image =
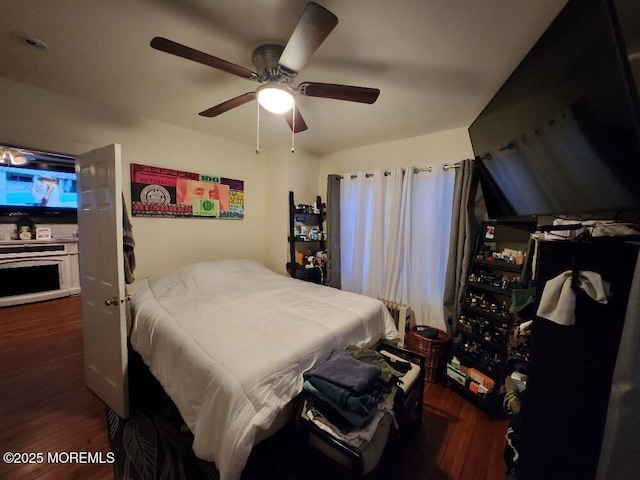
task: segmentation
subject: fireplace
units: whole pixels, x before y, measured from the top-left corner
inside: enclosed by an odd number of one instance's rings
[[[25,242],[1,242],[0,247],[0,306],[12,305],[37,301],[66,296],[80,292],[77,253],[77,242],[56,243],[32,241]]]

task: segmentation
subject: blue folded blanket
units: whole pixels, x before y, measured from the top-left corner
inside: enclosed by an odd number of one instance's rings
[[[304,382],[303,389],[311,396],[321,401],[331,407],[334,412],[338,414],[350,424],[357,427],[361,427],[365,425],[372,419],[376,412],[378,406],[385,398],[385,388],[380,384],[370,389],[369,393],[361,395],[356,395],[345,389],[317,377],[312,377]]]
[[[349,390],[354,393],[359,395],[368,391],[380,375],[381,369],[374,365],[368,364],[354,358],[347,352],[343,350],[334,350],[328,359],[317,364],[304,374],[304,378],[316,377],[322,379]]]

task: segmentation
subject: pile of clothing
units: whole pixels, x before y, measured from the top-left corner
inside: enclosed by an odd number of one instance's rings
[[[344,350],[334,350],[327,360],[320,362],[304,374],[305,379],[303,388],[306,395],[302,415],[332,436],[356,448],[371,440],[383,421],[395,424],[393,405],[402,403],[400,398],[396,399],[403,392],[398,386],[399,379],[411,368],[411,363],[401,360],[394,360],[375,351],[351,345]]]

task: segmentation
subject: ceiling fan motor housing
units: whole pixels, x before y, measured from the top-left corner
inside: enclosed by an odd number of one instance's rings
[[[294,75],[284,71],[279,67],[278,63],[284,49],[282,45],[269,44],[260,46],[253,51],[252,60],[258,75],[258,81],[261,83],[275,82],[289,84],[293,79]]]

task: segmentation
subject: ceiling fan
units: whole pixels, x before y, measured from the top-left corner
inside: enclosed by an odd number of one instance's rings
[[[300,83],[295,89],[290,86],[296,76],[307,63],[312,55],[338,23],[338,19],[333,13],[312,1],[306,5],[290,38],[285,46],[268,44],[256,48],[251,56],[256,72],[230,62],[199,51],[162,37],[154,37],[150,46],[158,50],[206,65],[261,84],[255,91],[245,93],[198,113],[202,116],[214,117],[247,103],[257,98],[261,106],[275,113],[285,113],[292,109],[294,113],[284,116],[292,131],[296,133],[306,130],[307,126],[298,109],[295,105],[294,92],[311,97],[319,97],[371,104],[377,100],[380,90],[372,88],[325,83],[307,82]]]

